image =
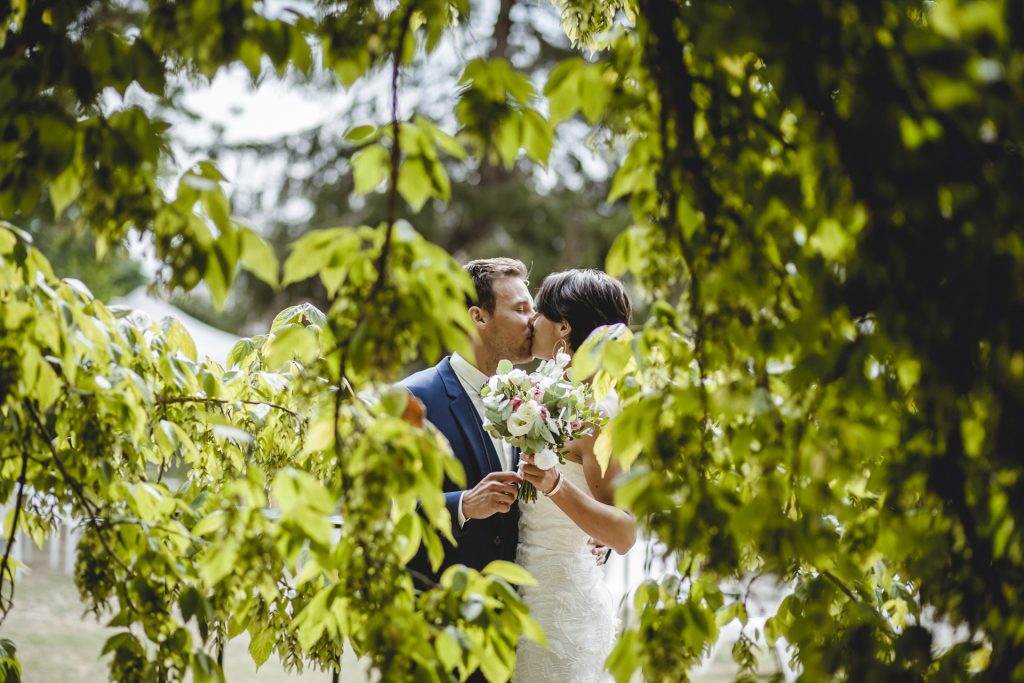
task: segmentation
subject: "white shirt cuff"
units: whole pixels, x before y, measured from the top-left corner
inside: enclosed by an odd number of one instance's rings
[[[459,500],[457,513],[459,526],[461,528],[463,527],[467,520],[463,510],[463,499],[465,495],[464,491],[460,496]]]

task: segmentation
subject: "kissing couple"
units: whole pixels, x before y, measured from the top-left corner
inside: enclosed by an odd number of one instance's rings
[[[613,505],[613,481],[620,471],[613,460],[603,474],[593,451],[597,433],[567,443],[563,452],[566,464],[543,471],[534,465],[531,457],[483,430],[484,407],[480,392],[504,358],[517,364],[574,353],[593,330],[603,325],[629,324],[632,308],[623,284],[601,271],[578,269],[547,275],[534,299],[529,292],[527,267],[511,257],[473,260],[464,266],[476,288],[476,301],[470,302],[469,313],[476,332],[473,341],[474,363],[456,353],[401,382],[426,407],[426,418],[446,437],[466,472],[466,489],[457,491],[451,482],[445,482],[445,496],[458,546],[445,543],[445,556],[438,573],[432,572],[423,551],[408,564],[417,573],[436,579],[447,567],[458,563],[481,571],[493,559],[517,562],[538,580],[538,585],[521,589],[522,598],[547,635],[548,648],[524,639],[519,643],[514,681],[518,683],[594,683],[612,680],[602,667],[613,646],[616,629],[615,605],[600,568],[611,549],[623,555],[633,546],[637,534],[633,517]],[[519,484],[528,480],[541,494],[534,503],[517,504]],[[597,407],[609,418],[620,410],[613,391]],[[479,671],[469,680],[484,681]]]

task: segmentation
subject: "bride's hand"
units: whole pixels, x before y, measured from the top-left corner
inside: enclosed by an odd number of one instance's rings
[[[553,488],[557,485],[559,477],[558,470],[555,466],[547,470],[543,470],[537,467],[534,463],[532,455],[526,454],[520,455],[520,471],[524,479],[530,482],[540,493],[550,493]]]

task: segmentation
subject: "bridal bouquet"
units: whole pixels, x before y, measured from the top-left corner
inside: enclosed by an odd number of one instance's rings
[[[592,433],[602,420],[594,404],[590,386],[573,382],[566,377],[566,370],[571,357],[561,352],[554,360],[543,361],[533,373],[514,368],[507,359],[499,364],[496,373],[481,390],[485,412],[484,429],[528,454],[533,454],[536,467],[546,470],[564,461],[561,451],[567,442]],[[536,487],[525,481],[519,490],[519,500],[534,502],[537,496]]]

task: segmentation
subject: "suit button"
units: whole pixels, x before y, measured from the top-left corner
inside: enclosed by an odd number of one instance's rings
[[[500,536],[495,536],[494,539],[494,544],[496,545],[500,545],[502,542],[502,540]]]

